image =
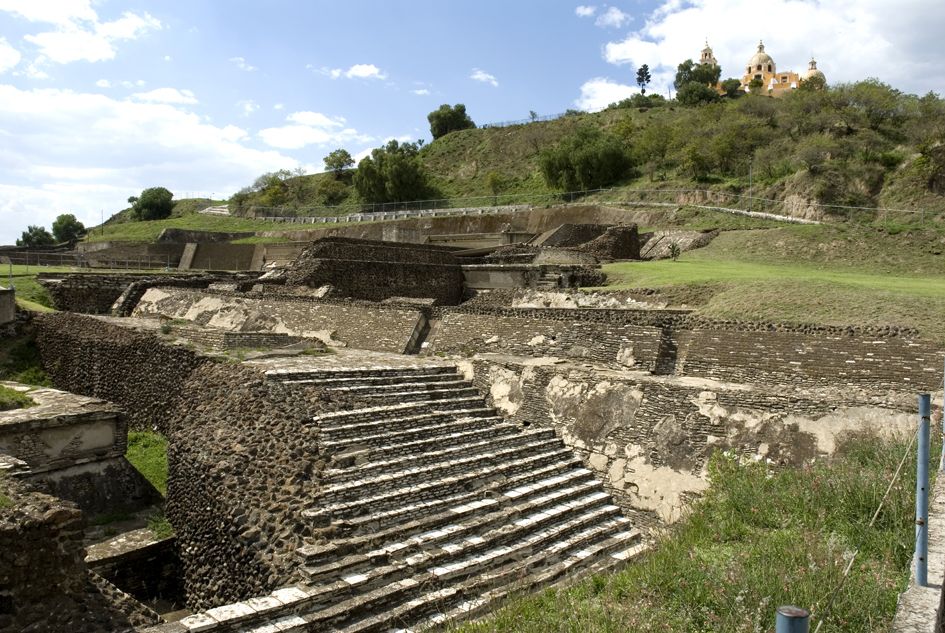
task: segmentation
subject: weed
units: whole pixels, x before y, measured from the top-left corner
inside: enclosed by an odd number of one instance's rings
[[[128,460],[162,495],[166,495],[168,471],[167,458],[167,440],[159,433],[148,431],[131,431],[128,435],[128,448],[126,454]]]

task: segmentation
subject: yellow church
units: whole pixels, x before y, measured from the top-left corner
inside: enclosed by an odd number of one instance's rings
[[[760,80],[762,93],[775,97],[781,96],[800,87],[802,83],[815,77],[825,82],[825,74],[817,68],[817,62],[812,58],[809,63],[808,70],[804,76],[791,70],[778,70],[776,62],[765,50],[763,42],[759,42],[757,51],[748,61],[745,67],[745,71],[740,81],[740,88],[748,93],[750,84],[754,80]],[[700,56],[700,64],[718,64],[710,47],[707,42]],[[723,92],[719,84],[716,89]]]

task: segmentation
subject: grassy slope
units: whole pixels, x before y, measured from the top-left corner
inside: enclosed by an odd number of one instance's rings
[[[685,304],[703,314],[719,318],[773,320],[806,323],[839,324],[900,325],[918,328],[927,337],[938,342],[945,342],[945,325],[940,317],[945,311],[945,266],[940,233],[932,230],[891,236],[871,227],[821,226],[793,226],[762,230],[724,232],[707,247],[686,253],[678,261],[632,262],[605,265],[610,288],[659,288],[663,296],[674,304]]]
[[[297,225],[251,219],[190,213],[192,214],[160,220],[141,222],[126,222],[106,225],[103,233],[97,227],[87,236],[87,241],[93,242],[106,241],[154,241],[164,228],[174,228],[209,231],[226,232],[271,231],[286,231],[299,228]],[[314,225],[305,225],[305,228],[318,228],[326,225],[316,224]]]
[[[512,600],[488,621],[458,627],[462,632],[633,631],[698,632],[708,631],[747,632],[771,630],[776,607],[787,603],[811,608],[815,625],[854,548],[862,551],[825,624],[830,631],[865,632],[885,630],[895,611],[897,596],[908,580],[914,527],[913,519],[914,461],[898,480],[875,526],[868,526],[908,441],[857,437],[840,445],[839,456],[803,469],[770,470],[762,463],[739,464],[736,459],[717,454],[710,464],[711,487],[686,518],[641,559],[616,574],[595,576],[573,587]]]

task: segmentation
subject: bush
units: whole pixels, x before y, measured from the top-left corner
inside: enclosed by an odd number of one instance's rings
[[[598,128],[582,126],[553,149],[542,152],[540,156],[540,165],[543,177],[550,187],[565,191],[589,190],[611,185],[626,177],[633,164],[628,148],[612,135],[604,133]]]
[[[169,190],[163,187],[154,187],[143,190],[141,194],[134,202],[131,210],[131,214],[134,219],[146,221],[163,219],[170,216],[174,206],[173,195]]]
[[[421,199],[431,196],[432,192],[425,172],[418,156],[419,148],[416,143],[400,143],[393,139],[386,146],[374,149],[371,155],[362,159],[354,176],[353,183],[362,200],[369,203],[402,202]]]
[[[451,107],[447,104],[443,104],[436,110],[428,114],[428,120],[430,124],[430,129],[433,139],[435,140],[453,131],[474,128],[475,124],[468,115],[464,104],[457,104]]]
[[[52,224],[52,234],[56,241],[61,242],[74,242],[84,235],[86,231],[84,225],[72,214],[60,214]]]

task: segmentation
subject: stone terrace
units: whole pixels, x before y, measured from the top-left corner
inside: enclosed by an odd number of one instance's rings
[[[315,534],[297,551],[298,583],[264,596],[220,607],[148,631],[164,633],[190,631],[385,631],[400,627],[428,628],[452,617],[473,617],[486,613],[493,603],[513,591],[540,587],[621,564],[643,550],[641,536],[607,494],[599,481],[549,428],[530,429],[503,419],[452,365],[414,358],[374,355],[366,367],[364,353],[337,356],[263,359],[251,362],[273,380],[292,385],[316,385],[335,392],[357,396],[364,404],[359,408],[330,412],[311,419],[320,429],[320,451],[328,457],[321,494],[303,512]]]

